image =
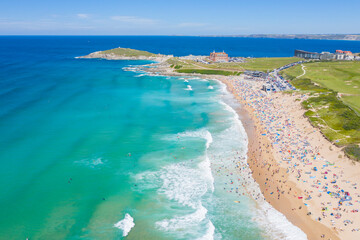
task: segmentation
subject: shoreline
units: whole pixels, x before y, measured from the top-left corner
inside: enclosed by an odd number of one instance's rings
[[[280,185],[276,184],[268,188],[267,187],[267,178],[274,178],[271,173],[270,169],[263,169],[255,163],[259,163],[254,159],[260,159],[261,157],[265,157],[269,159],[270,164],[277,165],[276,161],[271,152],[265,154],[261,151],[262,145],[268,145],[269,143],[268,139],[261,135],[261,127],[252,114],[252,110],[247,107],[245,102],[238,98],[227,81],[219,80],[226,85],[228,92],[232,94],[237,101],[241,104],[241,108],[237,109],[238,114],[244,127],[248,137],[248,150],[247,154],[248,158],[247,161],[252,172],[252,177],[259,185],[262,193],[268,203],[274,208],[281,213],[294,225],[301,229],[306,234],[308,239],[321,239],[320,235],[324,234],[327,238],[334,240],[339,238],[329,229],[322,224],[307,217],[307,208],[303,207],[303,202],[298,199],[292,199],[287,197],[276,199],[276,195],[271,194],[271,192],[276,192]],[[285,169],[281,169],[280,174],[284,176],[276,177],[275,183],[278,181],[285,181],[293,191],[301,192],[301,190],[296,187],[296,184],[290,181]],[[301,207],[302,208],[294,212],[289,209]]]
[[[243,123],[249,138],[248,155],[248,162],[254,178],[259,185],[267,202],[284,215],[294,225],[298,227],[307,235],[308,239],[360,239],[360,230],[354,222],[360,223],[360,217],[356,203],[360,203],[360,195],[356,185],[359,183],[360,169],[353,166],[358,164],[347,158],[342,151],[324,137],[320,130],[312,126],[308,119],[304,116],[305,110],[301,107],[299,99],[305,96],[297,93],[291,95],[284,93],[277,93],[266,96],[259,101],[265,99],[270,102],[274,112],[280,111],[286,117],[291,117],[292,125],[285,128],[286,124],[281,125],[294,136],[297,132],[298,137],[284,137],[285,141],[295,139],[299,140],[298,145],[306,142],[310,147],[288,147],[293,149],[287,156],[282,148],[276,148],[276,140],[266,124],[265,117],[258,114],[266,112],[268,106],[257,106],[254,96],[241,95],[239,91],[245,92],[251,88],[252,93],[264,94],[260,89],[261,83],[249,80],[245,80],[241,77],[235,76],[230,77],[214,75],[186,74],[175,73],[164,64],[159,63],[159,68],[151,69],[152,73],[156,75],[175,76],[189,76],[217,80],[225,84],[227,89],[241,105],[242,109],[237,111]],[[341,194],[350,192],[355,204],[343,203],[338,205],[339,197],[333,197],[332,193]],[[295,165],[291,167],[290,161],[284,161],[284,157],[290,157],[295,158]],[[239,82],[248,84],[235,91]],[[305,160],[299,155],[305,148]],[[312,171],[315,165],[321,171]],[[277,109],[273,102],[278,104]],[[255,107],[251,106],[255,101]],[[267,117],[272,113],[266,113]],[[334,182],[329,179],[332,176]],[[340,215],[339,219],[334,218]],[[288,145],[284,144],[283,148]]]
[[[261,126],[252,113],[252,109],[248,106],[245,101],[238,96],[234,90],[233,86],[226,80],[229,77],[192,74],[184,74],[171,72],[171,69],[163,68],[162,66],[160,75],[169,76],[187,76],[211,79],[218,81],[225,85],[228,93],[232,95],[237,102],[241,104],[241,108],[234,109],[243,125],[248,138],[248,143],[247,162],[251,170],[253,179],[257,182],[266,201],[275,209],[284,215],[290,223],[301,229],[306,235],[308,239],[324,239],[339,240],[340,238],[330,229],[319,222],[313,220],[307,216],[308,211],[306,207],[302,207],[304,203],[299,199],[294,199],[286,197],[279,199],[274,199],[271,193],[277,190],[280,185],[274,184],[271,188],[267,189],[267,183],[266,178],[268,177],[274,178],[270,174],[271,172],[256,165],[254,159],[262,157],[261,145],[267,144],[268,146],[269,142],[260,132]],[[297,188],[295,183],[290,181],[287,175],[284,177],[280,177],[278,181],[283,181],[288,183],[293,191],[300,192],[302,191]],[[272,154],[265,154],[271,160],[271,164],[277,164],[275,159]],[[302,208],[297,211],[291,211],[292,208],[298,208]],[[281,173],[286,175],[286,170],[282,168]],[[153,73],[159,74],[153,68]],[[320,238],[323,234],[326,238]]]
[[[226,84],[229,90],[242,105],[243,109],[241,115],[246,119],[252,121],[252,126],[247,120],[246,129],[249,136],[249,143],[248,162],[253,173],[253,177],[258,183],[267,201],[275,208],[284,214],[292,223],[300,228],[307,234],[309,239],[360,239],[359,225],[353,222],[360,223],[360,217],[358,213],[359,193],[358,187],[360,172],[359,165],[346,157],[341,150],[325,138],[319,129],[313,127],[304,115],[305,111],[300,104],[301,95],[280,93],[268,95],[261,93],[255,81],[245,81],[238,78],[230,78],[220,77],[216,78]],[[338,200],[344,198],[342,194],[352,196],[349,200]],[[239,86],[241,82],[244,86]]]
[[[254,180],[258,183],[267,202],[284,215],[294,225],[298,227],[306,234],[308,239],[360,239],[360,216],[358,212],[360,197],[357,187],[359,182],[360,168],[354,168],[358,163],[353,162],[345,156],[342,151],[326,139],[319,129],[313,127],[304,115],[304,110],[299,103],[307,97],[298,93],[287,94],[279,93],[267,95],[260,90],[261,83],[254,81],[244,80],[242,76],[233,76],[229,77],[216,75],[188,74],[174,72],[165,62],[152,64],[148,64],[156,68],[147,68],[143,66],[139,66],[138,70],[144,71],[152,75],[187,77],[196,77],[216,80],[225,84],[228,91],[242,107],[236,110],[248,136],[248,161]],[[352,197],[352,203],[347,200],[338,200],[345,197],[348,192]],[[282,143],[278,141],[278,135],[282,139]],[[282,127],[280,134],[275,132]],[[281,124],[280,127],[273,123]]]

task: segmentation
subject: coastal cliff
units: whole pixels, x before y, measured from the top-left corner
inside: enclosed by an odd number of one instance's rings
[[[97,58],[111,60],[149,60],[153,61],[162,62],[174,56],[170,55],[156,54],[145,51],[142,51],[133,49],[125,48],[118,48],[112,49],[104,51],[99,51],[88,54],[88,55],[76,57],[76,58],[95,59]]]

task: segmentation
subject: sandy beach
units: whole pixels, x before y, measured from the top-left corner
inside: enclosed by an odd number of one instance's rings
[[[265,198],[273,207],[285,215],[287,219],[306,233],[308,239],[360,239],[360,192],[358,188],[360,181],[360,164],[346,157],[342,150],[327,140],[318,129],[313,127],[304,115],[305,111],[301,106],[301,102],[308,97],[300,93],[279,93],[267,94],[261,90],[262,82],[246,79],[242,76],[213,76],[195,75],[198,77],[218,80],[225,84],[227,88],[242,106],[238,113],[248,134],[249,140],[248,163],[252,171],[253,178],[258,183]],[[164,64],[160,63],[157,68],[151,70],[154,74],[169,75],[187,75],[175,73]]]
[[[314,128],[303,115],[305,111],[301,108],[300,99],[307,97],[303,95],[279,93],[268,95],[260,90],[261,83],[249,80],[245,80],[241,77],[217,77],[226,84],[228,89],[242,105],[243,109],[240,113],[249,137],[249,143],[248,162],[253,172],[253,178],[258,182],[267,201],[279,211],[283,213],[292,223],[302,229],[307,235],[309,239],[360,239],[359,227],[360,221],[359,209],[360,197],[358,188],[360,172],[358,164],[345,157],[342,151],[325,139],[318,129]]]

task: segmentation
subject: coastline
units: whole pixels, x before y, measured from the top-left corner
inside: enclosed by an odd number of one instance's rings
[[[306,95],[278,93],[260,97],[255,94],[263,94],[260,88],[261,83],[254,81],[244,80],[242,76],[229,77],[214,75],[188,74],[175,73],[166,63],[160,61],[160,63],[149,64],[157,68],[138,68],[153,75],[176,76],[192,76],[209,79],[215,79],[225,84],[227,89],[242,106],[237,112],[243,124],[249,139],[248,150],[248,163],[251,169],[253,177],[258,184],[267,202],[284,215],[293,224],[298,227],[307,235],[308,239],[355,239],[360,238],[360,234],[358,226],[360,219],[357,209],[360,197],[357,187],[359,181],[360,171],[353,167],[360,164],[353,162],[323,136],[319,129],[313,127],[307,119],[303,116],[304,112],[300,105],[300,99],[304,100]],[[296,139],[304,140],[311,148],[310,153],[304,146],[306,159],[300,156],[299,150],[290,145],[280,144],[276,141],[271,124],[266,125],[267,118],[272,118],[272,113],[267,112],[269,106],[280,118],[284,117],[290,117],[283,122],[284,132],[289,131],[290,140]],[[333,195],[341,190],[345,194],[349,191],[356,205],[341,202],[338,206],[339,198]],[[269,105],[259,105],[257,99],[271,104]],[[295,165],[286,158],[287,154],[294,159]],[[289,147],[289,154],[284,151],[284,146]],[[332,220],[339,215],[339,221]],[[245,85],[239,86],[240,81]],[[313,170],[314,167],[320,170]]]
[[[281,212],[295,225],[302,229],[307,235],[309,239],[356,239],[360,237],[359,229],[357,224],[360,220],[356,204],[359,203],[359,192],[357,188],[360,174],[359,165],[346,157],[342,151],[325,138],[319,129],[313,127],[304,115],[304,111],[300,104],[299,97],[306,97],[301,95],[280,93],[258,97],[254,93],[263,94],[258,90],[253,89],[260,89],[257,82],[251,81],[246,81],[234,78],[219,77],[218,79],[227,85],[228,89],[243,106],[241,114],[244,118],[246,123],[246,130],[249,136],[249,143],[248,162],[253,172],[253,177],[258,183],[267,201],[275,208]],[[310,147],[294,147],[278,140],[283,140],[293,139],[295,134]],[[352,196],[352,203],[347,200],[341,200],[334,194],[348,194]],[[289,136],[281,138],[282,132],[286,132]],[[239,82],[244,83],[242,87],[237,86]],[[295,166],[288,164],[295,160]],[[300,155],[299,151],[305,151],[304,155]],[[285,157],[292,157],[289,162]],[[242,94],[247,91],[251,94]],[[263,102],[272,103],[267,105]]]
[[[294,225],[298,227],[306,234],[308,239],[321,239],[321,235],[323,234],[332,240],[339,239],[333,232],[322,224],[311,219],[306,215],[308,211],[306,207],[302,207],[304,203],[299,199],[286,196],[279,199],[270,192],[276,192],[281,186],[281,184],[277,184],[279,181],[287,183],[288,187],[292,189],[292,191],[301,192],[301,190],[297,188],[295,183],[290,181],[285,169],[281,168],[279,173],[274,177],[270,169],[263,168],[258,164],[263,162],[259,159],[267,158],[267,164],[274,165],[278,165],[273,155],[272,151],[268,152],[262,152],[262,146],[268,145],[270,144],[267,138],[261,135],[261,131],[262,127],[253,115],[253,111],[247,106],[245,102],[236,95],[233,90],[233,86],[229,84],[229,82],[222,79],[220,81],[226,85],[229,92],[240,102],[242,106],[237,112],[245,128],[248,138],[248,161],[254,180],[259,184],[261,191],[267,202],[271,205],[278,211],[285,215],[288,220]],[[267,183],[269,178],[273,179],[275,184],[268,187]],[[295,211],[290,210],[296,208],[298,209]],[[258,163],[257,159],[260,160]]]
[[[301,192],[301,190],[296,187],[296,183],[290,181],[285,169],[281,169],[280,174],[285,175],[274,178],[277,179],[272,186],[267,185],[267,179],[270,178],[274,179],[269,169],[265,169],[256,164],[257,163],[255,159],[266,158],[268,164],[278,165],[272,153],[263,153],[260,146],[269,145],[269,140],[265,137],[261,135],[262,126],[256,119],[253,113],[253,109],[247,105],[246,101],[238,96],[234,90],[234,86],[228,81],[229,77],[219,76],[207,76],[196,74],[190,74],[192,76],[209,79],[213,79],[219,81],[225,85],[228,92],[235,98],[237,102],[241,104],[241,108],[235,110],[245,129],[248,139],[248,144],[247,161],[252,172],[252,177],[259,185],[261,191],[267,202],[278,211],[284,215],[291,223],[302,230],[306,234],[308,239],[325,239],[320,237],[323,235],[328,239],[336,240],[340,239],[333,231],[319,222],[313,220],[307,216],[308,211],[306,207],[303,207],[303,203],[302,200],[285,196],[280,199],[276,199],[274,194],[273,196],[270,192],[276,192],[277,188],[283,187],[277,182],[279,181],[286,182],[293,192]],[[156,68],[151,71],[153,73],[168,76],[190,76],[187,74],[174,73],[168,68],[164,68],[164,65],[158,64],[160,67],[160,72],[155,71]],[[296,211],[290,210],[301,207]]]
[[[284,161],[284,149],[275,148],[277,142],[263,119],[271,117],[269,112],[265,115],[268,106],[257,106],[256,99],[252,94],[264,94],[260,89],[261,83],[249,80],[244,80],[242,76],[234,76],[230,77],[209,75],[175,73],[164,64],[161,63],[149,71],[156,75],[177,76],[193,76],[220,81],[226,85],[227,89],[242,106],[238,113],[243,123],[249,138],[248,155],[248,163],[253,173],[253,177],[260,187],[267,202],[284,215],[293,224],[298,227],[307,235],[308,239],[355,239],[360,237],[360,233],[356,223],[360,223],[360,217],[356,206],[347,203],[338,205],[340,199],[332,194],[351,192],[353,203],[360,203],[360,197],[357,187],[359,180],[360,172],[359,168],[354,168],[354,165],[359,165],[346,157],[343,152],[324,137],[320,130],[312,126],[306,117],[304,117],[305,110],[301,107],[299,99],[308,97],[298,93],[290,95],[285,93],[278,93],[264,96],[267,101],[271,102],[271,107],[274,112],[281,110],[283,116],[289,117],[292,122],[291,126],[281,125],[292,134],[298,133],[296,139],[304,140],[309,145],[305,151],[306,159],[300,156],[299,150],[305,150],[300,147],[288,152],[291,157],[297,157],[298,162],[293,166],[289,165],[289,161]],[[251,91],[249,95],[242,95],[241,92]],[[245,86],[239,87],[238,82],[245,83]],[[321,170],[313,171],[314,166]],[[273,105],[278,103],[278,109]],[[339,215],[339,219],[333,220]]]

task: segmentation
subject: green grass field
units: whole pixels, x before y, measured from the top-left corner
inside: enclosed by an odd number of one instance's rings
[[[183,60],[179,58],[173,58],[166,60],[171,66],[179,71],[179,68],[183,70],[188,69],[195,70],[193,69],[210,70],[216,70],[221,75],[233,75],[238,72],[242,72],[246,70],[254,70],[267,72],[279,67],[283,66],[287,64],[301,60],[300,58],[290,57],[285,58],[255,58],[247,59],[247,62],[243,63],[231,63],[233,62],[225,63],[219,63],[205,64],[188,60]],[[198,71],[198,73],[206,72],[207,71]],[[209,74],[205,73],[203,74]]]
[[[266,72],[268,71],[272,71],[272,70],[288,64],[299,61],[304,59],[294,57],[284,57],[280,58],[257,58],[249,59],[246,63],[242,63],[242,67],[247,70],[254,70]]]
[[[306,63],[304,64],[306,73],[301,79],[307,78],[325,88],[330,89],[341,94],[341,98],[344,103],[351,107],[360,115],[360,61],[337,61],[335,62],[322,62]],[[286,70],[285,69],[284,73],[289,76],[293,78],[298,76],[303,73],[300,65],[297,66]]]
[[[301,60],[300,58],[290,57],[284,57],[282,58],[252,58],[246,59],[246,62],[242,63],[215,63],[207,65],[208,64],[198,64],[199,66],[214,69],[231,70],[236,71],[253,70],[267,72],[267,71],[271,71],[276,68]]]
[[[236,72],[219,70],[207,69],[179,69],[175,71],[181,73],[194,73],[210,75],[221,75],[228,76],[235,75],[239,75],[243,72]]]
[[[114,48],[116,49],[105,50],[107,51],[102,51],[100,52],[106,54],[110,54],[112,53],[116,55],[130,57],[136,57],[143,56],[150,57],[155,56],[157,55],[146,51],[144,51],[138,50],[126,48]]]
[[[193,69],[200,68],[200,67],[195,65],[195,62],[188,60],[182,60],[177,57],[175,57],[168,59],[166,62],[172,66],[173,67],[178,66],[177,69],[181,69],[179,68],[186,69]]]
[[[305,114],[310,120],[313,125],[321,129],[322,133],[331,141],[340,146],[345,146],[344,150],[347,155],[352,158],[360,161],[360,147],[359,149],[360,138],[360,62],[340,61],[342,62],[314,62],[302,64],[305,66],[306,74],[298,78],[296,78],[304,73],[301,66],[297,66],[287,69],[282,72],[283,76],[290,80],[295,87],[310,94],[310,98],[302,103],[307,112]]]

